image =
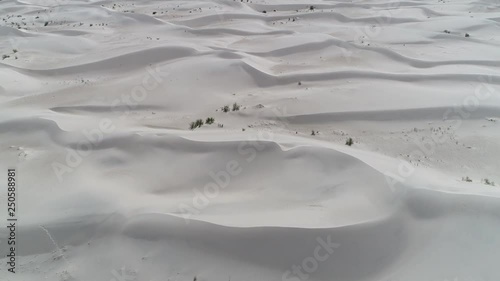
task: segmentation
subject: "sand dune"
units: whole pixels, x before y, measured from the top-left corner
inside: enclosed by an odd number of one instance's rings
[[[7,182],[7,168],[17,169],[16,274],[9,272],[8,228],[0,227],[0,280],[4,280],[207,281],[215,280],[348,281],[415,280],[497,281],[500,275],[496,265],[500,230],[500,73],[500,5],[494,0],[470,1],[286,1],[156,1],[0,0],[0,147],[1,187]],[[215,122],[190,130],[190,122],[213,117]],[[8,190],[1,188],[2,208],[7,210]],[[0,218],[8,226],[5,210]]]

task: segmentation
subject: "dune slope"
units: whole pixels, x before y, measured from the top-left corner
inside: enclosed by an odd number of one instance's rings
[[[239,280],[323,281],[438,280],[497,281],[500,220],[500,5],[496,0],[418,1],[301,1],[281,0],[259,1],[170,1],[0,0],[0,203],[0,221],[7,226],[7,169],[17,169],[16,274],[9,272],[8,227],[0,227],[0,280],[45,280],[186,281]],[[190,130],[190,123],[200,119],[204,125]]]

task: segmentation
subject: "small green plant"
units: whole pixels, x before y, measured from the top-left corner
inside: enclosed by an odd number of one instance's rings
[[[195,122],[196,127],[201,127],[204,123],[202,119],[197,119]]]
[[[193,130],[196,128],[197,128],[201,127],[204,123],[202,119],[198,119],[194,122],[191,122],[189,126],[190,129]]]
[[[353,142],[353,140],[354,139],[350,138],[346,141],[346,145],[351,146],[352,146]]]
[[[232,111],[236,111],[240,110],[240,105],[239,105],[236,103],[234,103],[232,107]]]
[[[211,117],[208,117],[205,122],[205,123],[209,125],[214,123],[215,119]]]
[[[468,182],[472,182],[472,178],[471,180],[467,175],[466,177],[462,177],[462,181]]]
[[[226,113],[230,111],[230,110],[229,106],[225,105],[227,106],[222,107],[222,111]]]

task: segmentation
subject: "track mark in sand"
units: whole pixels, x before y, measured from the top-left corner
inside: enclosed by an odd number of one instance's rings
[[[44,226],[40,225],[39,226],[47,235],[53,244],[56,248],[60,256],[58,257],[62,257],[65,262],[66,262],[67,266],[69,266],[71,265],[69,261],[66,258],[64,254],[64,252],[59,246],[50,233]]]

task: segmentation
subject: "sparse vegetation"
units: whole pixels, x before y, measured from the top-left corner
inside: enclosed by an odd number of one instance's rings
[[[472,182],[472,178],[471,180],[467,175],[466,177],[462,177],[462,181],[468,182]]]
[[[17,49],[13,49],[13,53],[17,53],[19,51]]]
[[[208,117],[205,122],[205,123],[209,125],[214,123],[215,119],[211,117]]]
[[[226,113],[230,111],[230,107],[226,105],[227,106],[222,107],[221,110]]]
[[[240,105],[239,105],[236,103],[234,103],[232,107],[232,111],[239,111],[240,109]]]
[[[312,12],[315,8],[315,7],[311,5],[309,8]]]
[[[350,138],[346,141],[346,145],[351,146],[352,146],[353,142],[353,140],[354,139]]]
[[[444,30],[445,33],[450,34],[451,32],[452,31],[446,30]]]
[[[484,184],[492,186],[495,186],[495,183],[494,182],[489,180],[489,179],[486,178],[483,180]]]
[[[197,119],[195,122],[195,124],[198,126],[196,127],[201,127],[204,123],[202,119]]]
[[[312,129],[311,135],[314,136],[316,135],[315,131],[313,130]]]
[[[469,38],[467,37],[469,37],[471,36],[467,33],[466,32],[465,37]]]
[[[202,119],[198,119],[194,122],[191,122],[189,126],[190,129],[193,130],[196,128],[197,128],[201,127],[204,123]]]
[[[9,55],[2,55],[2,60],[3,60],[10,57]]]

